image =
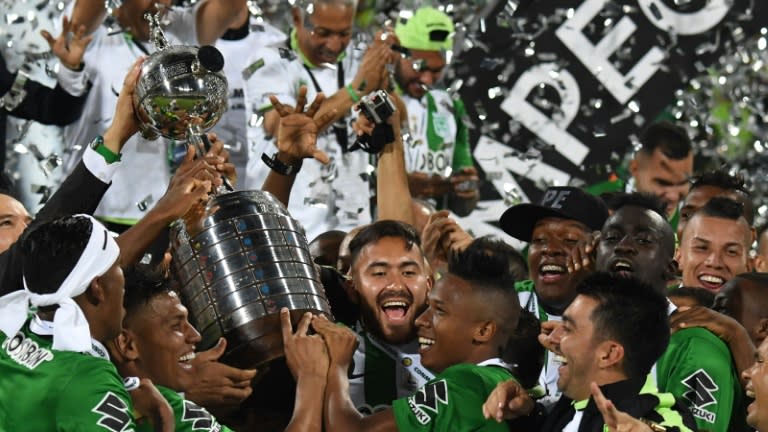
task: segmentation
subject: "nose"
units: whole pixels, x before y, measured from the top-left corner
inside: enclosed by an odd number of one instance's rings
[[[187,337],[187,342],[193,345],[195,345],[201,341],[201,336],[199,332],[195,329],[195,327],[188,323],[187,324],[187,332],[186,339]]]
[[[417,317],[415,321],[415,325],[419,328],[427,328],[431,327],[431,320],[432,312],[431,307],[428,306],[426,310]]]
[[[558,239],[550,239],[544,244],[543,253],[550,256],[564,255],[567,252],[563,242]]]
[[[561,325],[557,325],[552,331],[548,336],[548,337],[550,341],[553,345],[559,345],[561,341],[563,333],[563,326]]]
[[[716,251],[712,251],[707,257],[703,264],[713,268],[721,268],[724,266],[720,252]]]
[[[344,39],[339,35],[334,34],[329,36],[327,41],[325,45],[326,50],[331,51],[335,53],[340,53],[344,48]]]
[[[632,253],[636,251],[635,243],[633,239],[632,239],[630,235],[625,235],[618,243],[616,246],[616,251],[621,251],[627,253]]]

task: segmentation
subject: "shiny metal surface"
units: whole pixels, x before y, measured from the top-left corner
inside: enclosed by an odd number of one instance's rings
[[[227,351],[222,360],[240,367],[252,367],[283,355],[279,315],[280,307],[290,308],[294,321],[307,311],[330,315],[330,308],[309,252],[306,238],[299,224],[290,217],[286,209],[271,194],[260,191],[239,191],[213,196],[207,205],[202,219],[178,221],[172,231],[172,253],[176,276],[181,286],[182,300],[189,310],[190,320],[202,334],[201,348],[212,347],[221,336],[228,338]]]
[[[204,66],[206,59],[200,57],[200,48],[191,46],[175,46],[169,45],[159,25],[158,17],[147,14],[146,18],[150,23],[151,39],[157,50],[146,59],[142,66],[133,101],[137,116],[141,123],[142,135],[151,140],[159,135],[176,140],[189,140],[194,136],[200,135],[215,125],[227,108],[227,80],[222,72],[209,70]]]

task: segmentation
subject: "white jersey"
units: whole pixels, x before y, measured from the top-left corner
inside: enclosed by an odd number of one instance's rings
[[[244,75],[249,59],[252,55],[261,53],[265,46],[284,41],[288,38],[284,33],[267,23],[257,23],[256,18],[250,17],[249,32],[244,38],[235,40],[220,39],[216,42],[216,46],[221,52],[225,59],[223,71],[227,79],[229,96],[228,108],[217,124],[212,130],[228,147],[230,155],[230,162],[234,164],[238,175],[237,189],[243,189],[246,185],[246,171],[248,160],[248,153],[244,91]],[[258,162],[262,164],[259,157]]]
[[[83,114],[79,120],[65,128],[65,137],[68,148],[63,156],[65,173],[71,173],[79,161],[83,147],[98,135],[102,135],[111,123],[119,93],[126,75],[137,58],[146,54],[125,33],[109,34],[106,26],[99,26],[85,54],[86,73],[93,84]],[[152,141],[145,140],[138,133],[127,142],[122,151],[123,166],[114,178],[112,185],[105,195],[95,214],[109,220],[121,219],[125,222],[138,220],[163,196],[170,179],[167,147],[169,142],[162,138]],[[171,44],[197,45],[195,14],[198,6],[204,2],[198,2],[195,8],[173,8],[167,16],[171,23],[164,30]],[[142,46],[150,53],[155,50],[151,43],[141,42]],[[139,205],[142,202],[148,205],[142,211]]]
[[[323,232],[335,229],[347,231],[357,226],[371,222],[370,208],[369,155],[361,150],[344,154],[332,127],[317,136],[317,147],[327,153],[330,158],[329,164],[324,165],[314,160],[305,160],[295,182],[289,203],[289,211],[305,228],[307,237],[310,241]],[[312,76],[296,53],[285,45],[275,45],[264,51],[263,55],[250,62],[248,68],[252,73],[245,81],[246,111],[249,115],[271,105],[268,96],[274,94],[283,104],[294,105],[300,85],[307,85],[307,102],[313,101],[318,92],[313,83],[312,75],[326,96],[330,97],[339,90],[337,70],[330,68],[310,68]],[[262,123],[251,121],[248,126],[250,140],[252,136],[257,141],[249,150],[249,168],[246,181],[246,188],[261,188],[268,169],[260,159],[263,151],[271,155],[275,150],[274,144],[267,142]],[[349,84],[356,74],[363,51],[353,48],[351,43],[340,63],[344,73],[344,83]],[[347,127],[346,142],[350,145],[356,140],[351,127],[351,118],[347,117],[344,121]]]

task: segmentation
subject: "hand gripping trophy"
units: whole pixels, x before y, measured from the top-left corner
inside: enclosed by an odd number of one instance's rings
[[[311,257],[303,228],[272,194],[261,191],[235,191],[229,187],[211,196],[201,216],[193,220],[178,220],[171,230],[171,248],[175,276],[179,282],[182,300],[189,311],[190,321],[202,334],[201,349],[213,346],[222,335],[228,339],[227,351],[221,360],[238,367],[254,367],[283,355],[279,312],[282,307],[288,308],[295,323],[306,312],[330,314],[330,307]],[[214,47],[170,46],[164,35],[157,15],[146,14],[145,19],[149,20],[151,39],[158,50],[144,62],[136,90],[134,102],[144,138],[152,139],[161,136],[195,145],[198,155],[204,154],[209,144],[205,132],[215,125],[227,107],[227,81],[221,71],[224,63],[221,53]]]

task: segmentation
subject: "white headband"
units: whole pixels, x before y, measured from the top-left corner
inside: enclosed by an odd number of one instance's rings
[[[79,214],[74,217],[85,217],[91,220],[92,228],[89,240],[77,263],[55,293],[39,295],[29,291],[25,277],[23,278],[24,290],[14,292],[0,298],[0,328],[8,337],[12,337],[22,328],[28,317],[29,305],[36,306],[60,305],[54,314],[53,349],[80,352],[88,351],[91,347],[91,336],[88,323],[81,309],[72,299],[85,292],[93,279],[104,274],[112,267],[119,257],[119,247],[106,228],[90,215]]]

